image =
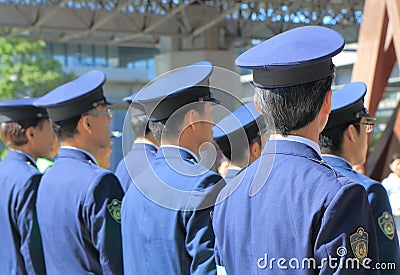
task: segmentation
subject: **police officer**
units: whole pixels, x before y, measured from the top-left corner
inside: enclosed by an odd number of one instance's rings
[[[207,82],[213,68],[210,62],[199,62],[162,76],[141,90],[138,95],[138,102],[142,104],[150,120],[164,123],[161,144],[155,159],[142,173],[135,177],[122,202],[122,229],[124,258],[130,260],[124,262],[124,274],[196,274],[217,273],[214,258],[214,235],[211,223],[211,216],[214,203],[219,190],[225,185],[221,176],[199,165],[199,149],[201,145],[212,141],[212,104],[214,100]]]
[[[90,71],[80,77],[57,88],[35,102],[37,106],[46,107],[50,118],[54,123],[54,129],[61,144],[61,148],[53,167],[47,171],[41,181],[37,199],[37,214],[42,236],[46,267],[48,274],[122,274],[122,246],[120,230],[120,204],[123,194],[119,181],[114,174],[98,166],[95,157],[99,149],[108,147],[110,143],[110,133],[109,129],[112,113],[104,96],[102,87],[106,80],[105,75],[99,71]]]
[[[353,165],[363,164],[365,162],[368,146],[368,134],[372,132],[375,119],[369,115],[363,104],[367,88],[365,84],[361,82],[354,82],[348,84],[338,91],[333,92],[332,100],[331,113],[327,124],[324,130],[320,135],[319,143],[323,154],[323,159],[337,171],[363,185],[367,192],[369,201],[374,219],[378,242],[379,261],[382,263],[395,263],[398,268],[396,274],[400,274],[400,249],[391,208],[386,190],[381,183],[371,179],[364,175],[359,173],[352,169]],[[395,274],[394,270],[381,270],[381,273],[387,272],[391,274]]]
[[[149,163],[151,163],[155,158],[156,153],[158,149],[159,143],[154,136],[148,125],[148,118],[145,113],[143,106],[135,100],[137,93],[133,93],[130,97],[123,98],[124,101],[129,103],[130,105],[127,115],[130,117],[130,123],[134,133],[135,139],[129,152],[119,163],[115,173],[119,179],[125,194],[132,181],[131,178],[143,171]]]
[[[239,274],[276,273],[283,272],[332,274],[336,272],[353,274],[366,272],[371,259],[377,261],[377,248],[374,225],[365,189],[360,185],[349,179],[339,175],[322,160],[317,142],[319,134],[323,129],[330,113],[331,93],[331,84],[334,74],[334,66],[330,58],[343,50],[344,41],[341,35],[325,27],[308,26],[296,28],[280,34],[246,51],[236,59],[236,65],[253,70],[256,103],[274,132],[266,145],[260,158],[247,167],[224,188],[220,194],[214,211],[213,224],[216,240],[216,257],[218,264],[225,266],[228,274]],[[346,262],[353,262],[356,269],[346,268]]]
[[[229,159],[230,163],[225,176],[226,180],[230,179],[237,175],[240,171],[240,170],[256,160],[261,154],[263,146],[267,140],[266,130],[266,126],[263,118],[256,108],[253,102],[250,102],[238,108],[234,111],[226,116],[213,127],[213,136],[219,147],[226,158]]]
[[[35,206],[37,191],[41,175],[36,166],[36,159],[40,157],[48,157],[54,144],[55,138],[46,110],[32,105],[35,98],[26,98],[15,100],[0,102],[0,113],[9,118],[1,126],[1,137],[3,142],[9,150],[4,160],[0,162],[0,226],[1,230],[0,239],[0,274],[45,274],[45,268],[40,234],[37,222]]]

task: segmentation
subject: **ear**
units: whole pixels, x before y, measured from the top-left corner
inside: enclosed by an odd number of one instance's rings
[[[250,155],[255,158],[254,159],[258,158],[261,154],[261,148],[258,142],[252,142],[250,145],[249,149],[250,151]]]
[[[253,96],[253,101],[256,108],[259,113],[261,113],[261,109],[258,103],[258,101],[257,101],[255,96]]]
[[[28,142],[32,142],[35,138],[36,132],[34,127],[28,127],[30,128],[26,129],[26,136],[28,140]]]
[[[331,88],[330,90],[328,90],[325,96],[323,104],[321,110],[323,114],[329,115],[331,111],[332,92]]]
[[[196,128],[196,122],[199,122],[200,117],[198,113],[198,112],[193,109],[192,109],[187,112],[186,111],[184,122],[184,129],[188,127],[192,128],[192,129]]]
[[[88,133],[88,134],[92,133],[92,126],[90,121],[90,117],[88,116],[82,116],[78,123],[77,127],[79,132],[82,133]]]
[[[355,143],[357,139],[356,139],[358,134],[356,129],[354,125],[350,124],[345,130],[344,133],[344,137],[348,139],[350,142]]]

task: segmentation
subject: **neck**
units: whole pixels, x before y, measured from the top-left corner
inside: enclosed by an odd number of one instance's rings
[[[164,145],[173,145],[182,147],[187,149],[194,153],[199,159],[200,156],[199,152],[199,148],[197,145],[197,147],[190,143],[186,142],[179,138],[180,139],[163,138],[161,143],[162,147]]]
[[[327,121],[327,116],[325,116],[320,112],[314,120],[304,127],[300,129],[289,132],[290,135],[300,136],[311,140],[318,144],[319,138],[319,134],[321,133],[325,126]]]
[[[134,140],[137,141],[148,142],[152,143],[157,146],[159,146],[158,142],[153,138],[152,140],[152,138],[142,137],[138,137]]]
[[[319,137],[319,133],[318,129],[314,129],[314,127],[309,127],[307,126],[301,129],[289,132],[289,135],[291,135],[303,137],[311,140],[315,142],[316,143],[318,143]]]
[[[228,169],[241,169],[247,165],[243,165],[235,163],[230,163]]]
[[[356,165],[356,163],[355,165],[353,160],[352,162],[352,156],[348,154],[346,154],[343,152],[325,152],[322,154],[326,154],[339,157],[345,160],[350,163],[351,166]]]
[[[152,132],[148,132],[150,133],[146,134],[144,138],[148,141],[152,142],[154,144],[158,147],[160,146],[160,142],[157,140]]]
[[[34,159],[35,160],[40,157],[34,150],[27,145],[22,145],[24,146],[12,147],[8,148],[11,150],[17,150],[22,152],[28,155]]]

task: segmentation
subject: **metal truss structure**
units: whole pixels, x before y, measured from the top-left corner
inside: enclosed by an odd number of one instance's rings
[[[155,47],[159,46],[161,37],[169,37],[175,40],[184,40],[193,44],[202,37],[213,36],[218,42],[212,47],[221,49],[242,48],[258,40],[264,40],[280,32],[302,25],[325,25],[337,30],[343,35],[348,43],[357,41],[362,15],[364,0],[224,0],[66,0],[0,0],[0,36],[11,37],[19,37],[67,43],[86,43],[128,46]],[[181,45],[176,49],[182,49]]]

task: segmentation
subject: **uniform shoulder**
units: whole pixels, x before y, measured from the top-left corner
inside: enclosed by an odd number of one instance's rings
[[[90,185],[86,193],[85,197],[86,202],[92,203],[99,200],[103,200],[103,198],[108,198],[108,197],[117,199],[121,201],[124,194],[122,188],[118,179],[115,174],[110,171],[100,167],[98,167],[93,169],[93,177]]]
[[[194,173],[198,174],[198,188],[202,189],[213,186],[214,185],[220,182],[224,181],[224,180],[221,175],[197,163],[193,165]]]

